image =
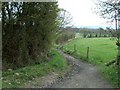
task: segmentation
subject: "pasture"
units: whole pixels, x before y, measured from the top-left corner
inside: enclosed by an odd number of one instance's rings
[[[117,71],[114,65],[108,66],[110,67],[105,66],[105,64],[115,59],[117,54],[117,46],[115,44],[116,41],[115,40],[111,40],[108,38],[76,38],[78,39],[74,39],[67,43],[63,45],[63,48],[64,52],[68,52],[72,54],[70,55],[76,56],[74,57],[80,58],[80,59],[88,62],[92,64],[97,66],[100,71],[105,78],[108,79],[109,82],[114,86],[118,85],[117,84]],[[89,56],[87,60],[86,56],[87,58],[87,47],[89,47]],[[74,44],[76,47],[76,52],[74,53],[73,54],[74,50]]]

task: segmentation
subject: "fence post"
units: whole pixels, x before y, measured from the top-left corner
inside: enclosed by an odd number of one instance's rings
[[[87,47],[87,57],[86,57],[88,60],[89,56],[89,47]]]

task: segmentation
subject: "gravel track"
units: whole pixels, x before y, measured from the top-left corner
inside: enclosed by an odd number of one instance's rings
[[[49,87],[54,88],[112,88],[112,87],[100,74],[97,70],[98,69],[94,66],[85,62],[79,61],[81,60],[76,59],[73,57],[67,54],[66,54],[59,50],[59,51],[63,56],[64,54],[64,56],[68,62],[68,63],[72,65],[72,70],[68,73],[65,75],[65,77],[59,80],[55,83],[54,83]]]
[[[100,74],[97,70],[96,66],[94,66],[86,62],[83,62],[69,55],[62,52],[63,51],[58,50],[66,59],[68,63],[71,67],[71,69],[66,72],[61,76],[58,76],[60,75],[54,72],[46,76],[44,76],[41,78],[37,78],[34,80],[28,83],[26,83],[24,87],[27,88],[112,88],[112,87]]]

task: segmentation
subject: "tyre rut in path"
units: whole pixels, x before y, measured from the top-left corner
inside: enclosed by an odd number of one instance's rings
[[[97,70],[95,66],[92,65],[85,62],[79,61],[81,60],[76,59],[69,55],[64,53],[63,52],[59,50],[60,53],[64,55],[64,56],[68,62],[68,63],[72,65],[72,70],[67,74],[66,75],[64,78],[59,80],[51,85],[50,88],[112,88],[112,87],[100,74]]]

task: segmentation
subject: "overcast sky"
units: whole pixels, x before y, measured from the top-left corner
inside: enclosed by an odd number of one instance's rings
[[[110,26],[110,24],[107,24],[106,21],[108,21],[102,18],[100,18],[100,16],[95,14],[95,13],[92,12],[96,11],[94,9],[96,6],[94,2],[92,1],[94,0],[58,0],[59,6],[61,8],[63,8],[69,12],[70,12],[73,17],[73,19],[74,25],[79,27],[80,26],[94,26],[103,27]]]

